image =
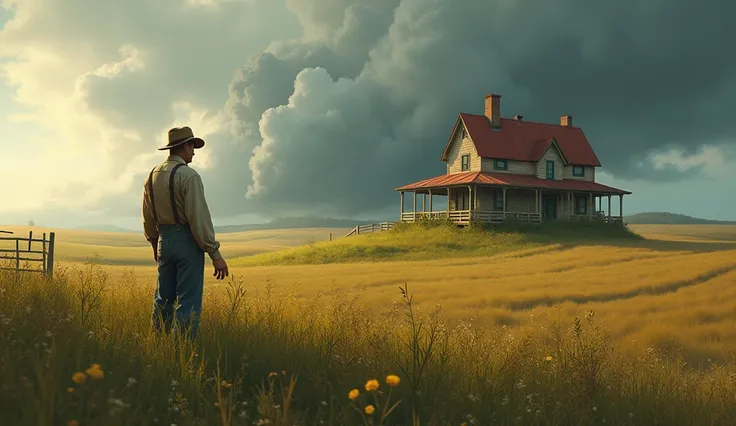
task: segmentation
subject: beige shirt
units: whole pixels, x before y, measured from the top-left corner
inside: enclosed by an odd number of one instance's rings
[[[177,169],[174,179],[175,201],[180,223],[189,225],[195,239],[202,250],[208,254],[213,261],[222,257],[219,251],[220,243],[215,240],[215,234],[208,206],[205,199],[203,183],[199,174],[193,169],[185,165]],[[146,239],[151,242],[158,240],[159,234],[158,224],[176,224],[171,206],[169,187],[170,172],[178,164],[186,164],[181,157],[170,155],[165,161],[155,168],[153,175],[153,187],[156,210],[157,223],[154,217],[151,207],[149,191],[149,177],[145,179],[142,207],[144,234]]]

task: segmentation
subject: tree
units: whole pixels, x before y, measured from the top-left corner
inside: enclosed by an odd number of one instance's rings
[[[28,225],[28,226],[33,227],[35,226],[35,222],[33,220],[29,220]]]

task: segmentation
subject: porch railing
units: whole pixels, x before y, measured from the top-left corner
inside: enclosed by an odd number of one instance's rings
[[[453,211],[413,212],[406,212],[401,214],[401,222],[414,222],[419,220],[440,219],[448,219],[457,224],[468,224],[472,221],[490,223],[503,223],[505,219],[514,219],[530,223],[541,223],[541,213],[516,212],[484,211],[455,210]]]

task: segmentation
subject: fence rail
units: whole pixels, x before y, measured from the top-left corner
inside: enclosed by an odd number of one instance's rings
[[[354,235],[391,230],[393,227],[393,222],[380,222],[382,223],[369,224],[357,226],[347,234],[344,236],[346,237]]]
[[[49,278],[53,277],[54,263],[55,232],[50,232],[48,240],[45,232],[42,234],[42,238],[33,238],[33,231],[29,231],[28,237],[0,237],[0,243],[5,242],[15,242],[15,248],[0,248],[0,262],[5,261],[11,264],[14,260],[14,267],[3,266],[0,263],[0,269],[5,270],[14,270],[17,272],[32,272],[41,273]],[[21,267],[21,262],[36,262],[41,263],[41,269],[29,269]],[[33,250],[33,243],[40,243],[42,248]],[[7,231],[0,231],[3,234],[13,234],[13,232]],[[31,257],[31,255],[40,255],[40,257]]]

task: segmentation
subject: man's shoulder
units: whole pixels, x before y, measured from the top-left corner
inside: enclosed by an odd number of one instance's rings
[[[198,172],[194,169],[193,168],[188,166],[189,165],[182,165],[184,166],[177,168],[177,173],[181,173],[181,176],[186,179],[193,177],[195,177],[199,178],[200,176]]]

